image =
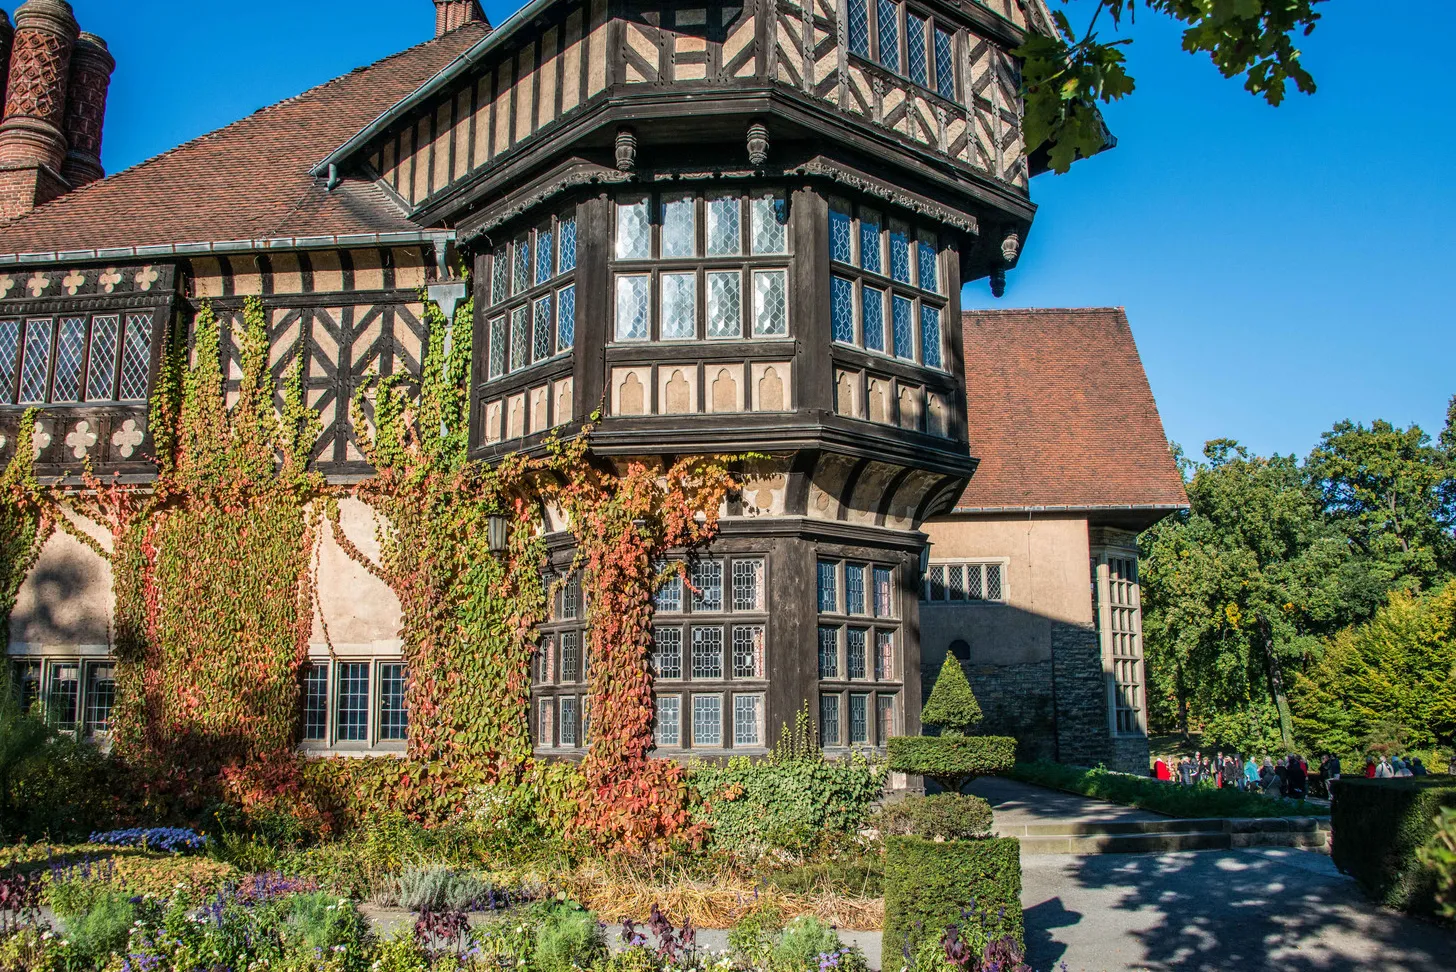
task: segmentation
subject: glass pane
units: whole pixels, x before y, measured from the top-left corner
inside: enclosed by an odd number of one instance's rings
[[[848,0],[848,36],[849,48],[851,52],[863,57],[869,57],[869,34],[867,5],[869,0]]]
[[[538,726],[537,733],[538,745],[544,748],[551,748],[554,744],[554,730],[555,704],[553,699],[540,699],[538,705]]]
[[[27,322],[25,340],[25,347],[22,370],[20,399],[22,403],[42,403],[45,399],[51,349],[52,323],[51,319],[34,319]]]
[[[697,338],[696,306],[696,273],[663,273],[660,278],[660,302],[661,338],[665,340]]]
[[[337,668],[338,682],[336,701],[336,737],[342,741],[366,741],[368,736],[369,692],[369,665],[365,663],[340,663]]]
[[[328,669],[326,665],[318,664],[308,664],[304,674],[304,717],[303,736],[305,740],[321,741],[327,739],[328,681]]]
[[[707,202],[707,252],[709,256],[737,256],[742,252],[740,198],[735,196],[709,198]]]
[[[129,314],[126,319],[119,388],[119,401],[143,401],[147,398],[150,361],[152,314]]]
[[[899,34],[898,15],[899,5],[889,0],[878,0],[877,5],[878,14],[879,60],[888,69],[898,72],[900,68],[900,62],[898,40]]]
[[[860,264],[865,270],[876,273],[882,272],[881,233],[880,217],[875,213],[861,214],[860,223]]]
[[[651,233],[648,215],[647,201],[618,203],[616,223],[616,259],[648,259],[651,254]]]
[[[741,276],[738,271],[712,272],[707,274],[707,337],[712,338],[737,338],[742,336]]]
[[[945,573],[945,567],[941,565],[932,565],[929,572],[927,599],[931,601],[942,601],[946,599]]]
[[[653,628],[654,650],[652,664],[656,677],[664,679],[678,679],[682,677],[682,629],[675,627]]]
[[[867,631],[863,629],[852,628],[847,630],[846,643],[847,674],[850,679],[861,680],[867,678]]]
[[[551,231],[549,227],[537,230],[536,239],[535,284],[539,285],[550,279],[553,275],[554,239]]]
[[[693,746],[722,746],[722,697],[715,695],[693,695]]]
[[[111,401],[115,373],[119,320],[117,316],[96,316],[92,321],[86,389],[86,400],[91,401]],[[0,334],[3,334],[4,325],[11,322],[0,322]],[[0,378],[3,378],[3,365],[0,365]],[[0,347],[3,347],[3,337],[0,337]],[[7,382],[4,390],[10,388]]]
[[[787,207],[784,200],[775,196],[761,196],[751,199],[751,225],[752,249],[754,254],[781,254],[787,252]]]
[[[913,303],[909,299],[897,296],[893,297],[893,335],[895,356],[907,360],[914,360],[913,333]]]
[[[923,235],[918,242],[918,284],[922,289],[938,293],[939,289],[938,278],[938,252],[934,239]]]
[[[655,744],[663,747],[676,747],[681,745],[681,696],[664,696],[656,698],[656,707]]]
[[[536,300],[534,307],[534,327],[533,360],[539,361],[551,356],[552,351],[551,344],[552,339],[551,296],[548,294]]]
[[[868,695],[862,694],[852,694],[849,698],[849,745],[865,745],[869,744],[868,725]]]
[[[734,746],[757,746],[762,744],[761,720],[763,697],[759,695],[734,695]]]
[[[646,340],[649,335],[649,278],[645,276],[621,276],[616,277],[616,339],[621,340]]]
[[[781,336],[787,334],[787,293],[786,272],[782,270],[760,270],[754,272],[754,335],[759,336]]]
[[[491,297],[491,304],[497,304],[507,299],[510,291],[510,274],[511,252],[509,243],[496,249],[492,259],[492,267],[493,271]]]
[[[543,684],[551,684],[555,682],[557,658],[556,653],[556,634],[548,633],[541,636],[539,645],[536,652],[536,682]]]
[[[531,254],[528,236],[522,236],[514,243],[514,254],[513,293],[518,294],[526,290],[530,285]]]
[[[949,565],[947,569],[948,579],[947,587],[949,600],[955,601],[966,600],[966,586],[963,578],[967,573],[977,575],[977,583],[979,583],[979,567],[972,565]]]
[[[866,569],[865,565],[850,564],[845,566],[845,613],[855,615],[861,615],[866,613]]]
[[[682,597],[683,591],[683,581],[680,574],[674,573],[663,584],[654,595],[654,605],[656,610],[660,612],[681,612],[683,605]]]
[[[910,260],[911,239],[909,227],[896,221],[890,223],[890,267],[892,279],[907,284],[912,283]]]
[[[922,362],[926,367],[940,368],[942,364],[942,347],[939,310],[922,304],[921,311],[921,326]]]
[[[506,332],[506,320],[504,316],[499,316],[492,319],[489,323],[489,378],[495,378],[501,376],[505,371],[507,347]]]
[[[985,569],[986,573],[986,600],[997,601],[1003,599],[1002,580],[1002,572],[1000,564],[988,564]]]
[[[966,565],[966,597],[971,600],[980,600],[984,599],[981,565]]]
[[[12,664],[12,688],[15,692],[20,711],[29,713],[34,705],[41,697],[40,691],[41,679],[41,661],[17,661]]]
[[[560,745],[564,747],[575,747],[577,743],[577,700],[573,698],[562,698],[560,702]]]
[[[928,86],[928,71],[926,43],[927,23],[925,19],[907,11],[906,24],[906,56],[908,75],[911,81],[922,86]]]
[[[822,695],[820,699],[820,737],[822,746],[837,746],[841,744],[841,737],[839,707],[840,697],[836,695]]]
[[[691,632],[691,652],[692,678],[697,679],[722,679],[724,670],[723,659],[723,629],[718,627],[694,627]]]
[[[830,626],[819,626],[818,631],[818,662],[819,678],[824,679],[833,679],[839,677],[838,654],[838,628]]]
[[[16,320],[0,321],[0,404],[14,404],[14,390],[19,353],[20,331],[20,322]]]
[[[557,329],[558,351],[570,350],[574,345],[575,321],[575,291],[574,284],[558,290]]]
[[[89,737],[101,733],[109,732],[112,712],[115,696],[114,667],[110,664],[92,664],[87,666],[87,677],[84,734]]]
[[[765,629],[761,626],[738,626],[733,629],[732,640],[733,678],[764,678],[764,651]]]
[[[885,349],[884,290],[865,285],[862,290],[863,344],[866,349],[882,353]]]
[[[558,273],[563,274],[575,269],[576,261],[576,222],[574,217],[564,217],[558,222],[559,246]]]
[[[733,610],[738,611],[759,611],[764,610],[763,583],[765,565],[763,559],[735,560],[732,569],[733,595]]]
[[[61,320],[57,337],[55,372],[53,379],[51,402],[76,402],[80,400],[81,373],[86,334],[86,318],[66,318]]]
[[[406,739],[407,727],[407,714],[405,704],[405,666],[400,663],[391,663],[380,666],[380,738],[384,740],[399,741]]]
[[[855,341],[853,282],[842,277],[834,276],[831,280],[831,302],[832,340],[852,345]]]
[[[895,639],[894,632],[881,630],[876,632],[875,641],[875,679],[880,680],[893,679],[895,675],[894,644]]]
[[[662,258],[675,258],[696,256],[695,211],[695,200],[692,196],[663,199],[661,207],[662,232],[661,253]]]
[[[511,316],[511,361],[510,365],[512,370],[523,368],[528,362],[528,348],[529,332],[528,309],[525,305],[513,310]]]
[[[833,613],[838,610],[837,581],[837,563],[832,561],[819,561],[817,567],[818,608],[819,612]]]
[[[80,670],[78,664],[60,664],[51,666],[47,718],[59,729],[69,731],[77,728],[80,687]]]
[[[889,568],[881,567],[875,567],[873,572],[874,580],[874,613],[876,617],[885,618],[894,616],[891,584],[892,572]]]
[[[896,735],[895,720],[895,696],[882,694],[877,697],[878,713],[878,741],[881,746],[885,745],[887,740]]]
[[[580,647],[580,632],[571,631],[561,633],[561,665],[563,682],[576,682],[581,678],[580,665],[581,658]]]
[[[702,560],[690,565],[690,586],[694,589],[692,605],[694,611],[721,611],[723,607],[723,565],[722,561]]]
[[[955,100],[955,80],[953,50],[953,35],[948,31],[936,28],[935,36],[936,90],[943,98]]]
[[[847,264],[853,264],[852,242],[853,236],[852,218],[846,208],[832,208],[830,214],[830,243],[832,260]]]

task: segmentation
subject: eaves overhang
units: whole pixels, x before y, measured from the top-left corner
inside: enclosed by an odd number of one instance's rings
[[[439,247],[454,243],[454,230],[422,230],[374,233],[316,236],[298,236],[240,240],[166,244],[59,251],[0,254],[0,267],[179,258],[264,251],[286,251],[332,249],[353,249],[378,246],[399,246],[429,244]]]

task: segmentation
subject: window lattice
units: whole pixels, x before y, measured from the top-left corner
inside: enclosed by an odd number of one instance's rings
[[[534,302],[534,324],[533,361],[541,361],[551,356],[552,323],[551,306],[552,302],[551,295],[547,294]]]
[[[650,312],[649,291],[650,278],[644,275],[619,275],[616,280],[616,336],[618,340],[646,340],[649,335],[649,316]]]
[[[751,199],[751,232],[753,253],[759,255],[782,254],[787,252],[787,207],[784,200],[775,196],[759,196]]]
[[[921,332],[922,352],[921,361],[928,367],[940,368],[942,364],[942,345],[939,310],[926,305],[921,305]]]
[[[313,741],[324,741],[327,737],[328,699],[328,666],[311,662],[306,669],[304,677],[304,716],[303,739]]]
[[[922,596],[924,600],[931,602],[960,602],[1005,601],[1003,576],[1004,568],[1002,563],[953,562],[932,564],[928,573]]]
[[[936,91],[942,97],[952,101],[955,97],[955,80],[953,46],[953,33],[937,27],[935,34]]]
[[[870,56],[868,0],[848,0],[848,39],[850,51],[862,57]]]
[[[862,304],[863,318],[863,344],[866,349],[881,353],[885,350],[884,290],[866,285],[863,288]]]
[[[847,632],[846,649],[847,671],[847,677],[852,680],[862,680],[868,678],[867,657],[867,633],[865,629],[851,628]]]
[[[862,213],[860,219],[859,249],[861,268],[869,272],[882,273],[881,226],[877,215]]]
[[[576,222],[574,218],[569,217],[560,219],[558,224],[559,240],[558,274],[564,274],[575,269],[576,263]]]
[[[865,745],[869,744],[868,696],[863,694],[850,694],[849,699],[849,745]]]
[[[739,256],[742,250],[741,217],[739,198],[735,195],[725,197],[710,197],[707,201],[707,252],[709,256]]]
[[[617,207],[616,230],[616,256],[618,260],[635,259],[646,259],[651,257],[651,229],[648,217],[648,206],[645,200],[619,203]]]
[[[406,738],[407,726],[407,715],[405,699],[406,668],[401,662],[381,665],[379,671],[379,691],[380,695],[379,716],[379,735],[382,740],[401,741]]]
[[[913,304],[911,300],[896,295],[893,299],[892,313],[893,315],[892,324],[894,344],[894,355],[898,358],[914,361],[913,332]]]
[[[763,626],[734,626],[732,634],[733,678],[759,679],[764,677],[764,650],[765,630]]]
[[[819,678],[824,679],[837,679],[839,674],[838,651],[838,628],[829,626],[820,626],[818,630],[818,662]]]
[[[723,629],[719,627],[694,627],[691,633],[692,677],[696,679],[722,679],[724,674],[723,653]]]
[[[115,698],[114,665],[110,664],[90,664],[87,668],[87,679],[84,726],[84,734],[88,737],[110,732],[112,715]]]
[[[129,314],[126,319],[118,398],[123,401],[145,401],[147,397],[151,350],[152,314]]]
[[[837,746],[841,744],[840,710],[840,697],[836,695],[821,695],[820,700],[820,735],[821,745],[826,747]]]
[[[742,335],[741,274],[737,271],[707,272],[707,334],[709,338],[736,338]]]
[[[27,322],[25,337],[21,382],[20,402],[28,404],[45,402],[52,334],[52,321],[48,319],[35,319]]]
[[[855,344],[854,299],[854,285],[852,281],[835,275],[831,280],[831,305],[832,337],[834,341],[850,344]]]
[[[652,660],[652,666],[656,677],[664,679],[678,679],[682,677],[682,628],[668,627],[666,628],[654,628],[653,633],[654,650]]]
[[[740,559],[733,562],[732,571],[733,595],[733,610],[738,611],[762,611],[764,607],[764,561],[759,559]]]
[[[340,741],[368,741],[369,696],[369,663],[350,663],[338,663],[335,716],[336,736]]]
[[[761,728],[763,707],[763,695],[735,695],[733,699],[734,711],[734,746],[747,747],[762,745],[762,732]]]
[[[0,321],[0,404],[14,404],[14,389],[20,349],[20,322],[16,320]]]
[[[112,400],[118,349],[117,338],[120,323],[117,315],[93,317],[91,328],[89,357],[87,371],[86,400],[94,402]]]
[[[538,230],[536,236],[535,284],[539,285],[544,283],[553,276],[553,264],[554,250],[553,235],[549,227]]]
[[[681,745],[681,698],[677,696],[663,696],[656,698],[655,744],[662,747],[676,747]]]
[[[695,746],[722,746],[722,697],[717,695],[695,695],[692,700],[693,712],[693,742]]]
[[[890,262],[890,276],[897,282],[908,284],[912,283],[911,270],[911,244],[909,228],[892,221],[889,236]]]
[[[724,575],[722,562],[714,560],[701,560],[692,564],[690,568],[691,585],[694,589],[692,605],[694,611],[716,612],[723,610],[723,585]]]
[[[928,70],[926,41],[927,23],[926,19],[912,13],[906,13],[906,60],[908,77],[914,83],[924,87],[928,86]]]
[[[558,321],[558,351],[570,350],[574,345],[576,314],[575,289],[573,284],[558,291],[557,295],[558,303],[557,313]]]
[[[662,202],[662,228],[661,253],[664,258],[683,258],[696,256],[695,198],[689,197],[666,197]]]
[[[696,308],[696,273],[663,273],[660,278],[660,303],[661,337],[665,340],[696,338],[697,334]]]
[[[892,71],[899,72],[900,68],[898,15],[899,5],[891,0],[877,0],[877,21],[879,45],[879,59],[881,64]]]
[[[513,310],[511,314],[511,369],[516,370],[525,367],[528,362],[529,340],[529,331],[528,308],[524,305]]]
[[[87,325],[86,318],[65,318],[60,321],[57,337],[55,370],[52,385],[51,402],[76,402],[80,400],[82,367]]]
[[[561,633],[561,665],[563,682],[575,682],[581,679],[580,665],[581,658],[580,647],[580,633],[575,631],[569,631]]]
[[[788,334],[787,313],[787,276],[784,270],[758,270],[753,273],[754,285],[754,336],[781,336]]]

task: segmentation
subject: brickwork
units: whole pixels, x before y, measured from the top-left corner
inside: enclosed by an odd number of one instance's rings
[[[435,0],[436,12],[436,37],[441,36],[471,22],[488,22],[478,0]]]
[[[70,148],[61,171],[62,175],[74,189],[104,177],[101,161],[102,136],[109,86],[115,63],[103,39],[93,34],[82,33],[73,53],[64,124],[64,131]]]
[[[62,129],[72,53],[80,31],[69,4],[61,0],[30,0],[15,11],[16,26],[10,63],[4,122],[0,126],[0,167],[46,165],[58,172],[61,168],[67,148]]]
[[[1068,764],[1090,766],[1112,762],[1113,756],[1110,734],[1106,681],[1097,634],[1092,626],[1054,623],[1051,636],[1058,761]]]
[[[13,44],[14,32],[8,16],[4,11],[0,9],[0,110],[6,102],[6,95],[8,88],[8,67]]]
[[[1150,767],[1150,751],[1146,735],[1137,736],[1114,736],[1111,741],[1113,752],[1112,760],[1108,763],[1109,768],[1146,776]]]

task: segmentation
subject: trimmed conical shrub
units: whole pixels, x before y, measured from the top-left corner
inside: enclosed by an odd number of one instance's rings
[[[981,722],[983,714],[958,659],[948,653],[944,664],[922,713],[922,723],[926,726],[939,727],[943,736],[965,736]]]

